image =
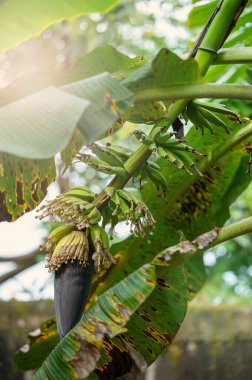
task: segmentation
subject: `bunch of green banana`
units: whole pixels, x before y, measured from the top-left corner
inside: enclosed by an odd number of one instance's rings
[[[88,189],[84,187],[73,187],[73,188],[44,205],[38,209],[38,212],[43,211],[38,217],[40,219],[50,216],[52,221],[59,222],[76,225],[78,229],[82,229],[91,225],[99,222],[101,218],[100,212],[99,211],[92,202],[94,200],[95,194]]]
[[[116,261],[110,253],[109,250],[109,239],[107,234],[104,229],[97,224],[98,225],[92,225],[89,230],[90,234],[90,239],[93,245],[95,251],[92,256],[93,262],[94,260],[94,265],[97,272],[100,272],[100,270],[107,267],[111,264],[115,264],[117,262]]]
[[[148,208],[144,202],[140,200],[132,194],[124,190],[118,190],[112,187],[107,187],[105,190],[110,198],[109,205],[106,207],[113,211],[108,212],[111,216],[111,224],[112,222],[114,227],[113,219],[119,215],[117,214],[122,214],[126,220],[126,224],[131,224],[131,231],[140,236],[144,238],[145,234],[144,227],[148,227],[153,228],[155,224],[155,221],[151,213]]]
[[[120,156],[115,152],[111,149],[106,146],[102,146],[95,143],[85,145],[92,151],[93,154],[79,153],[75,156],[77,160],[83,162],[91,167],[95,168],[97,170],[108,174],[125,175],[126,171],[124,167],[124,163]]]
[[[165,178],[161,172],[160,167],[159,165],[152,161],[148,160],[145,164],[143,164],[139,171],[140,179],[140,188],[141,186],[141,181],[147,179],[149,179],[156,187],[158,191],[162,191],[164,194],[167,188],[167,183]]]
[[[239,117],[236,113],[225,106],[225,105],[217,103],[212,103],[195,101],[191,101],[183,112],[182,114],[186,122],[189,120],[194,124],[196,128],[201,130],[203,136],[204,130],[206,128],[213,134],[213,126],[221,127],[225,129],[228,134],[229,132],[226,123],[217,115],[224,115],[228,117],[233,117],[240,123]]]
[[[197,172],[200,176],[204,176],[196,167],[194,162],[188,153],[192,153],[199,156],[206,156],[206,154],[200,153],[197,149],[185,144],[183,140],[172,138],[174,136],[174,132],[171,133],[169,132],[162,133],[159,128],[153,135],[153,146],[154,144],[153,152],[157,153],[159,157],[163,158],[170,162],[174,164],[180,169],[187,171],[188,174],[192,175],[192,173],[189,168],[190,168]]]

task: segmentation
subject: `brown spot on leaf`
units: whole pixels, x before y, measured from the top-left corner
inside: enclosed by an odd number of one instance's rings
[[[122,341],[122,346],[118,347],[115,345],[110,343],[109,347],[109,351],[106,352],[106,356],[110,358],[109,362],[105,363],[101,368],[95,370],[95,372],[98,376],[99,379],[106,380],[114,379],[118,377],[122,376],[130,371],[133,365],[133,361],[127,349]],[[109,338],[105,338],[102,344],[106,346],[106,342]]]
[[[157,282],[159,286],[166,288],[170,288],[170,284],[169,286],[164,279],[160,278],[156,280],[158,281]]]
[[[48,186],[48,178],[47,175],[43,181],[41,181],[41,189],[44,195],[46,195]]]
[[[164,333],[164,335],[163,333],[164,337],[166,340],[167,341],[170,343],[174,340],[173,339],[172,335],[168,333]]]
[[[147,329],[143,331],[145,335],[154,340],[157,342],[159,341],[157,337],[155,337],[153,333],[148,330],[150,329]]]
[[[12,215],[9,213],[6,202],[6,191],[1,191],[0,189],[0,221],[8,221],[8,222],[12,221]]]
[[[148,322],[152,322],[151,321],[146,315],[142,314],[141,317],[144,321]]]
[[[39,178],[36,176],[34,180],[32,181],[31,186],[31,193],[32,199],[33,199],[35,203],[39,203],[38,188]]]
[[[21,180],[17,180],[16,183],[16,187],[17,203],[19,205],[23,205],[25,204],[24,195],[24,189],[23,182]]]

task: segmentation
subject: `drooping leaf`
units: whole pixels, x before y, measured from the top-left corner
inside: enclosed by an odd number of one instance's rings
[[[115,48],[109,45],[105,45],[96,48],[86,55],[81,56],[76,62],[74,66],[65,72],[61,74],[62,79],[68,82],[71,82],[86,78],[106,71],[112,74],[117,80],[121,80],[128,76],[140,66],[141,66],[145,63],[145,59],[143,57],[139,57],[131,58],[115,49]]]
[[[128,320],[135,311],[144,301],[154,289],[156,281],[155,265],[147,264],[103,294],[98,301],[87,313],[80,322],[56,347],[45,361],[40,370],[32,377],[35,379],[42,379],[46,376],[55,379],[63,379],[84,378],[96,368],[96,363],[100,357],[100,351],[105,334],[111,338],[122,332]],[[29,351],[22,354],[19,353],[15,362],[19,369],[23,369],[21,357],[26,356],[25,368],[27,368],[27,364],[35,352],[39,352],[39,348],[34,348],[31,352],[31,357]],[[37,368],[33,366],[30,360],[31,368]],[[36,362],[41,359],[36,358]]]
[[[68,19],[72,19],[90,13],[105,13],[114,7],[118,2],[118,0],[105,0],[101,1],[97,0],[77,0],[73,1],[65,0],[54,0],[53,2],[49,0],[39,1],[41,0],[22,0],[22,3],[18,0],[10,0],[1,2],[0,11],[0,24],[4,33],[1,33],[0,52],[2,52],[14,47],[30,38],[38,35],[52,24]]]
[[[103,134],[120,116],[122,111],[132,102],[132,95],[130,91],[114,79],[107,72],[93,77],[58,88],[46,88],[36,93],[0,108],[0,123],[2,127],[2,136],[0,144],[0,151],[6,152],[22,157],[40,159],[51,157],[66,147],[77,125],[83,134],[86,141],[93,141]],[[33,188],[34,176],[37,182],[37,174],[32,171],[26,172],[27,167],[37,168],[38,173],[51,172],[53,160],[42,163],[38,159],[34,164],[32,161],[26,162],[22,159],[23,172],[19,173],[19,164],[16,158],[13,167],[7,165],[6,161],[2,163],[3,173],[0,184],[3,195],[0,200],[0,209],[6,210],[1,212],[0,220],[5,220],[8,214],[8,220],[13,220],[24,212],[32,209],[43,199],[42,195],[31,198],[27,198]],[[21,194],[26,198],[15,197],[16,182],[23,175],[26,179],[25,183],[20,179],[22,186]],[[54,176],[46,175],[48,185]],[[6,159],[12,161],[12,156],[5,155]],[[68,152],[68,156],[72,156],[72,147]],[[42,175],[41,182],[46,179]],[[46,190],[43,186],[44,195]],[[33,182],[29,181],[30,177]],[[48,166],[45,168],[46,162]]]
[[[78,124],[79,127],[88,141],[96,139],[104,133],[115,121],[121,117],[123,110],[130,106],[133,100],[133,95],[129,90],[114,79],[107,73],[103,73],[89,78],[82,81],[72,83],[62,87],[63,90],[87,100],[91,103],[81,118]]]
[[[34,72],[23,76],[16,79],[4,88],[0,90],[0,106],[2,106],[29,95],[46,87],[53,86],[57,87],[72,83],[106,72],[108,72],[114,76],[117,80],[121,80],[146,62],[141,58],[130,58],[126,55],[121,53],[111,46],[109,45],[105,46],[97,47],[89,53],[81,56],[80,57],[73,66],[66,70],[58,72]]]
[[[137,90],[148,89],[156,87],[166,87],[174,85],[192,84],[201,83],[205,81],[200,72],[198,64],[193,58],[183,59],[168,49],[164,48],[159,52],[152,62],[149,62],[135,71],[132,75],[125,79],[122,83],[132,90]]]
[[[218,231],[214,230],[199,237],[192,242],[186,241],[165,250],[156,256],[152,262],[143,266],[100,296],[97,302],[87,313],[79,324],[60,342],[43,363],[41,367],[32,378],[40,380],[45,378],[64,379],[85,378],[97,367],[96,371],[100,376],[112,376],[108,363],[108,358],[120,361],[120,356],[125,354],[129,350],[125,340],[130,340],[129,333],[123,334],[120,340],[112,338],[125,331],[125,324],[128,328],[132,323],[137,335],[143,334],[142,339],[138,340],[138,349],[146,358],[151,352],[155,354],[156,346],[160,351],[173,339],[185,315],[187,299],[186,278],[180,268],[183,264],[183,259],[189,253],[195,253],[205,248],[216,238]],[[41,360],[38,347],[42,346],[41,340],[42,334],[39,332],[37,341],[31,346],[17,354],[15,360],[16,367],[20,369],[35,368],[34,364],[38,365]],[[167,311],[166,316],[169,321],[170,333],[167,333],[167,327],[159,312],[160,303],[162,303],[164,291],[169,294],[165,304]],[[151,305],[152,312],[147,317],[143,310],[149,306],[148,301],[150,297],[155,297],[156,303]],[[154,330],[150,324],[152,313],[160,329]],[[137,316],[138,326],[134,318],[134,311]],[[153,344],[146,344],[150,337]],[[137,346],[132,336],[132,345]],[[102,357],[101,353],[106,353],[106,357]],[[117,349],[116,357],[112,354]],[[125,373],[116,372],[118,376]],[[119,372],[120,365],[115,369]],[[52,334],[54,334],[54,330],[51,326]],[[142,306],[141,311],[136,311]]]
[[[91,103],[85,99],[78,97],[56,88],[50,87],[10,104],[0,108],[0,122],[1,128],[0,151],[27,158],[43,159],[52,157],[66,146],[81,116],[88,106]],[[8,171],[4,174],[8,175]]]
[[[58,89],[51,87],[42,90],[22,99],[0,108],[0,124],[2,125],[0,147],[0,151],[23,157],[41,159],[51,157],[58,152],[65,148],[77,124],[87,140],[90,141],[94,140],[103,133],[120,117],[122,110],[129,106],[133,96],[130,91],[115,80],[108,73],[104,73],[84,80],[72,83]]]

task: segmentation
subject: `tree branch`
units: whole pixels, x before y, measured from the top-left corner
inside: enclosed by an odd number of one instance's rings
[[[8,258],[4,257],[0,257],[0,262],[13,262],[16,264],[16,268],[0,276],[0,285],[10,279],[14,276],[34,265],[38,262],[38,256],[40,255],[40,251],[37,249],[29,253],[29,254],[17,257],[12,257]]]

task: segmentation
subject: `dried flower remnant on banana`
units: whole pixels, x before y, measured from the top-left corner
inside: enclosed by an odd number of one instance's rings
[[[39,217],[41,219],[49,215],[52,221],[60,222],[65,224],[58,226],[50,233],[47,240],[41,249],[46,251],[48,262],[47,266],[50,272],[59,269],[61,265],[69,262],[78,261],[81,266],[85,267],[88,263],[88,258],[92,251],[92,257],[95,263],[95,267],[97,271],[107,267],[115,261],[109,252],[109,240],[106,233],[98,224],[101,218],[101,214],[94,204],[89,202],[94,200],[95,194],[85,188],[79,187],[75,187],[39,208],[42,213]]]
[[[130,228],[131,232],[142,237],[146,236],[145,235],[145,227],[154,228],[156,222],[146,204],[142,201],[129,192],[124,190],[118,190],[112,187],[107,187],[105,190],[110,198],[110,202],[105,211],[106,213],[106,220],[110,219],[112,226],[115,226],[116,223],[113,222],[113,218],[117,218],[118,221],[118,215],[122,215],[126,220],[126,224],[130,224]],[[113,234],[113,227],[110,231],[111,239]],[[110,210],[110,215],[108,215],[108,210]]]
[[[42,213],[37,218],[42,219],[49,216],[53,222],[58,222],[70,224],[74,224],[77,228],[77,229],[81,230],[99,222],[101,218],[100,212],[92,202],[95,198],[95,194],[88,189],[83,187],[74,187],[65,193],[59,196],[55,199],[49,202],[37,210]]]

